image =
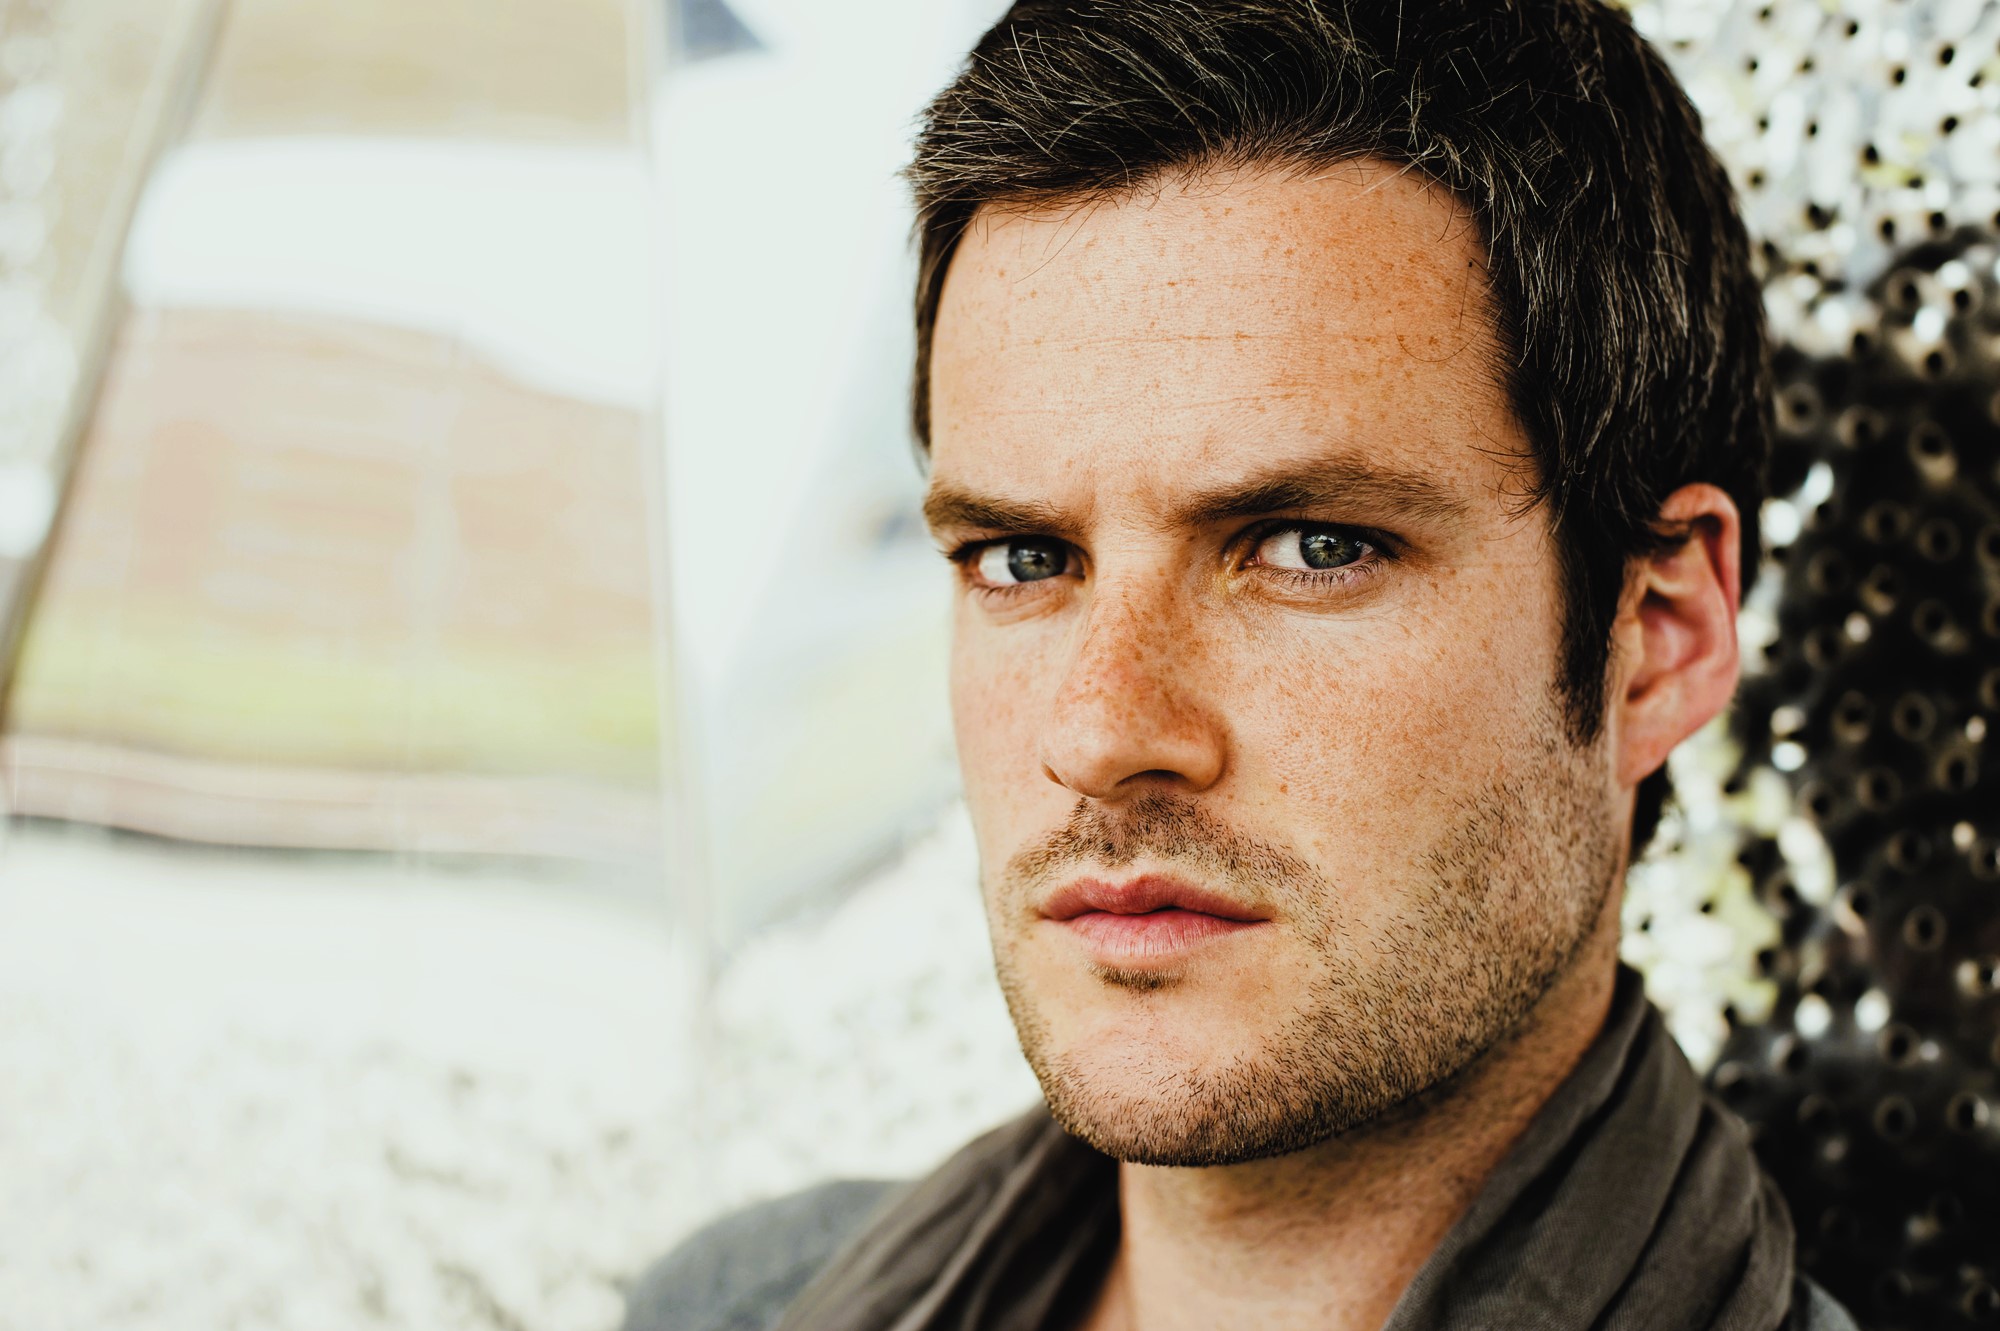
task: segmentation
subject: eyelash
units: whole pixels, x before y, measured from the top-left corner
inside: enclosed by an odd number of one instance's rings
[[[1383,566],[1392,556],[1388,537],[1368,529],[1337,524],[1276,521],[1264,524],[1249,536],[1250,547],[1253,551],[1272,535],[1295,530],[1304,533],[1320,531],[1337,533],[1368,547],[1368,553],[1353,563],[1326,570],[1289,569],[1263,565],[1268,573],[1282,578],[1297,587],[1316,589],[1351,586],[1377,577]]]
[[[1325,589],[1358,583],[1378,575],[1383,564],[1396,557],[1393,539],[1373,529],[1342,524],[1274,519],[1255,525],[1240,535],[1234,543],[1253,551],[1272,535],[1287,531],[1323,531],[1337,533],[1366,545],[1371,553],[1355,563],[1328,570],[1285,569],[1264,564],[1267,574],[1276,576],[1300,589]],[[1012,540],[1049,539],[1074,552],[1072,547],[1056,538],[1036,538],[1030,532],[965,542],[950,550],[946,557],[957,566],[969,590],[983,597],[1010,597],[1039,590],[1041,582],[992,585],[975,582],[974,565],[985,550]],[[1043,582],[1059,581],[1054,577]]]

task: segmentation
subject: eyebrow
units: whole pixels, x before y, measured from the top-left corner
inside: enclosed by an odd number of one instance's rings
[[[984,495],[947,483],[932,484],[922,503],[923,518],[930,530],[983,529],[1006,531],[1047,531],[1060,534],[1072,525],[1068,517],[1058,506],[1040,501],[1016,501]]]
[[[1350,459],[1336,458],[1283,466],[1178,498],[1167,514],[1165,526],[1193,528],[1238,518],[1285,511],[1331,507],[1354,507],[1389,518],[1435,524],[1463,523],[1469,515],[1468,505],[1441,483],[1421,473],[1377,467]]]
[[[1237,480],[1177,497],[1159,525],[1163,528],[1189,530],[1237,518],[1288,511],[1335,507],[1357,507],[1370,518],[1442,525],[1464,524],[1469,515],[1468,505],[1439,482],[1419,473],[1377,467],[1348,459],[1322,459],[1286,464]],[[1083,524],[1055,504],[980,494],[946,482],[933,485],[923,503],[923,515],[931,530],[974,529],[1002,531],[1042,531],[1065,536]]]

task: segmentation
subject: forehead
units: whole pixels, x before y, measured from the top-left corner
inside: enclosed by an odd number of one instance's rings
[[[1121,196],[1031,209],[985,209],[975,216],[951,263],[936,322],[930,387],[934,476],[987,484],[1116,481],[1124,493],[1166,495],[1195,473],[1212,480],[1282,455],[1330,452],[1422,470],[1466,488],[1507,489],[1506,470],[1527,450],[1495,372],[1497,350],[1477,229],[1453,198],[1415,173],[1364,160],[1304,173],[1261,168],[1172,179]]]

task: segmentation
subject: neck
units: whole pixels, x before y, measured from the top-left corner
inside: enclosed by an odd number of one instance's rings
[[[1399,1296],[1539,1110],[1576,1065],[1603,1025],[1615,986],[1616,910],[1608,910],[1566,971],[1509,1038],[1420,1104],[1381,1122],[1286,1156],[1221,1167],[1171,1168],[1123,1164],[1120,1168],[1121,1239],[1109,1277],[1085,1326],[1091,1331],[1178,1331],[1229,1325],[1324,1331],[1374,1331],[1385,1323]]]

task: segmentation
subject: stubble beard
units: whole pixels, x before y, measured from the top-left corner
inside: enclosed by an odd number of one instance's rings
[[[1303,858],[1225,826],[1188,797],[1150,794],[1115,812],[1080,801],[1067,825],[1042,845],[1009,860],[988,900],[1014,904],[1065,869],[1121,867],[1143,857],[1184,866],[1207,885],[1278,905],[1299,943],[1323,963],[1283,1026],[1220,1064],[1148,1066],[1147,1051],[1059,1048],[1029,983],[1011,959],[1003,914],[994,914],[996,967],[1022,1046],[1057,1121],[1070,1133],[1117,1160],[1149,1165],[1200,1166],[1238,1163],[1296,1151],[1387,1117],[1444,1087],[1511,1034],[1569,968],[1603,911],[1622,858],[1602,791],[1593,787],[1585,750],[1571,746],[1557,721],[1544,731],[1527,769],[1463,800],[1445,835],[1421,857],[1421,879],[1382,907],[1401,910],[1388,933],[1397,943],[1362,959],[1330,906],[1337,888]],[[1103,985],[1137,993],[1177,986],[1178,975],[1098,968],[1092,974]]]

